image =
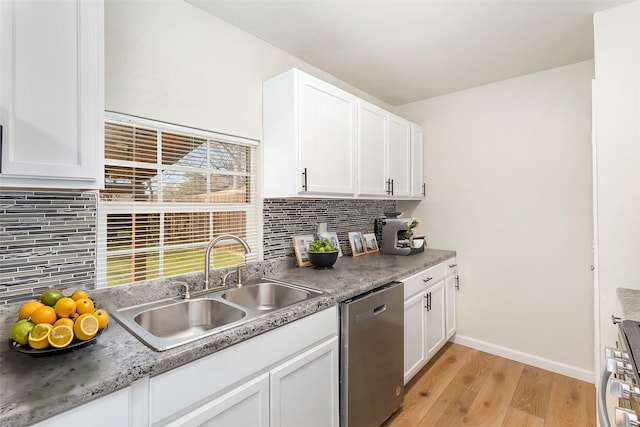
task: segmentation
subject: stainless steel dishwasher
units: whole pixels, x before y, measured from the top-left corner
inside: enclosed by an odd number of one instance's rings
[[[341,427],[378,427],[402,405],[404,394],[403,380],[404,340],[403,282],[392,282],[375,290],[343,302],[340,307],[341,336],[340,357],[340,409]]]

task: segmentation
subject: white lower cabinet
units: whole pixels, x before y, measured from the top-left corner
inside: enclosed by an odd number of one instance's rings
[[[67,411],[34,425],[38,427],[67,427],[71,425],[85,425],[89,419],[92,426],[101,427],[123,426],[134,425],[130,423],[130,413],[131,387],[127,387]]]
[[[338,402],[339,381],[338,364],[338,315],[336,306],[271,331],[150,379],[149,384],[149,426],[190,426],[194,425],[221,426],[338,426],[339,413]]]
[[[338,378],[338,338],[335,337],[270,371],[270,426],[293,427],[303,426],[310,427],[338,427],[338,390],[335,379]]]
[[[192,411],[168,425],[173,427],[200,426],[232,426],[255,427],[265,427],[269,425],[269,373],[264,373],[256,378],[243,384],[218,398]]]
[[[405,283],[404,306],[404,384],[408,383],[413,377],[443,346],[446,342],[456,331],[456,305],[455,294],[457,281],[456,276],[444,276],[450,273],[446,263],[441,263],[401,280]]]

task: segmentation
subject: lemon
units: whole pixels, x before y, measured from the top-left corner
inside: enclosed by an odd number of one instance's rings
[[[81,315],[84,314],[91,314],[93,313],[95,308],[92,300],[88,298],[82,298],[84,299],[79,299],[75,301],[76,303],[76,312]]]
[[[97,334],[99,327],[99,320],[92,314],[86,313],[79,316],[75,321],[73,331],[78,339],[83,341],[88,340],[92,338]]]
[[[99,330],[100,330],[104,329],[107,325],[109,320],[109,316],[107,312],[103,309],[98,309],[100,310],[96,310],[93,314],[98,320],[99,326]]]
[[[60,299],[64,297],[64,295],[60,290],[54,289],[49,289],[42,294],[40,298],[40,301],[44,304],[51,307],[55,306],[56,302]]]
[[[54,308],[49,306],[45,305],[36,309],[31,315],[30,319],[34,324],[47,323],[52,324],[56,322],[57,318],[56,312]]]
[[[16,322],[13,326],[11,332],[11,336],[14,341],[19,344],[24,345],[28,344],[28,337],[30,332],[34,328],[35,324],[26,319],[21,319]]]
[[[72,298],[67,297],[63,297],[56,302],[55,307],[55,312],[59,318],[67,318],[76,312],[77,304]]]
[[[28,338],[28,342],[31,347],[35,349],[43,349],[49,347],[49,343],[48,338],[49,334],[53,327],[47,323],[44,323],[36,325],[29,334]]]
[[[32,313],[38,308],[42,307],[45,304],[43,304],[39,301],[31,301],[24,304],[20,307],[19,312],[18,318],[21,319],[26,319],[30,318]]]
[[[72,328],[66,325],[59,325],[52,328],[48,336],[48,340],[50,345],[56,348],[63,348],[68,346],[72,342],[74,335]]]

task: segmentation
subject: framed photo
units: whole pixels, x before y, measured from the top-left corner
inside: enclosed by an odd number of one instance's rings
[[[343,256],[343,255],[339,242],[338,237],[336,232],[323,232],[319,233],[319,238],[328,238],[333,246],[337,247],[338,249],[338,257]]]
[[[371,253],[378,252],[379,250],[376,237],[374,233],[367,233],[369,234],[364,234],[363,237],[365,243],[365,247],[366,253]]]
[[[366,252],[361,232],[349,232],[348,234],[353,256],[357,256],[364,255]]]
[[[305,235],[293,236],[293,242],[297,263],[299,267],[303,267],[310,266],[311,264],[307,253],[310,245],[315,240],[312,234]]]

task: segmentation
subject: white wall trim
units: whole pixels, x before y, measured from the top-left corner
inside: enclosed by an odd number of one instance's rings
[[[454,343],[462,345],[512,360],[530,365],[538,368],[543,369],[594,384],[594,372],[552,360],[536,356],[526,353],[497,345],[465,336],[455,335],[452,339]]]

